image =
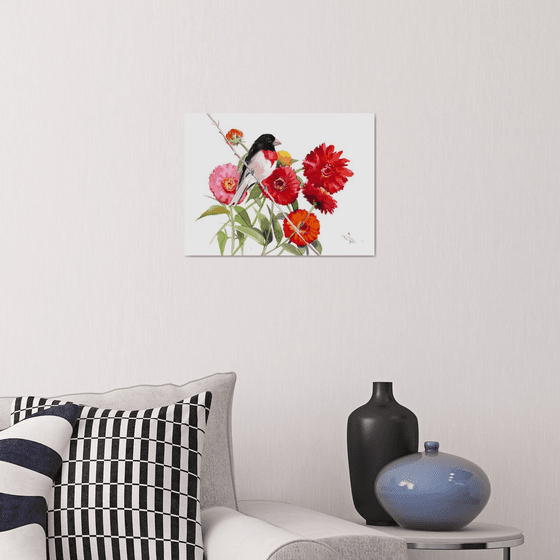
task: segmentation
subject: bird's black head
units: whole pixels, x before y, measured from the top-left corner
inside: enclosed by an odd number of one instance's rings
[[[271,134],[263,134],[254,142],[254,146],[259,150],[270,150],[274,151],[276,146],[281,143]]]

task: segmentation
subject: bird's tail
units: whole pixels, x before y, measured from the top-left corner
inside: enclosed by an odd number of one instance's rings
[[[243,181],[243,183],[238,185],[237,189],[231,201],[228,206],[234,206],[240,202],[244,194],[251,186],[255,184],[255,182]]]
[[[246,190],[240,187],[239,185],[231,201],[228,206],[234,206],[239,203],[245,191]]]

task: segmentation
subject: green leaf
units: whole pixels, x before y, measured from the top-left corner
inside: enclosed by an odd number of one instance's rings
[[[271,229],[270,221],[263,214],[259,214],[258,216],[260,225],[263,232]]]
[[[245,225],[249,227],[251,226],[251,221],[249,216],[245,208],[238,206],[234,206],[235,210],[238,214],[238,216],[236,216],[236,220],[239,217],[242,221],[241,225]]]
[[[301,256],[303,255],[305,249],[301,249],[293,245],[288,242],[287,242],[282,245],[281,244],[281,248],[290,253],[294,255]]]
[[[238,225],[234,225],[235,229],[252,238],[256,241],[261,245],[265,246],[265,239],[263,235],[260,231],[255,228]]]
[[[244,227],[246,227],[245,224],[242,219],[238,216],[236,216],[234,221]],[[243,240],[245,236],[242,232],[238,231],[236,231],[236,233],[237,237],[241,240]],[[234,226],[236,229],[235,223]]]
[[[274,234],[277,244],[279,244],[283,237],[283,230],[278,221],[277,216],[275,216],[272,212],[271,214],[272,225],[274,233]]]
[[[291,206],[293,211],[295,211],[299,209],[299,205],[297,199],[291,204]]]
[[[202,217],[209,216],[224,214],[229,214],[229,209],[222,205],[212,205],[212,206],[197,218],[197,220],[201,219]]]
[[[228,239],[228,237],[224,231],[219,231],[217,234],[217,238],[220,251],[221,255],[223,255],[226,243]]]
[[[317,250],[319,254],[322,254],[322,250],[323,250],[322,246],[318,239],[317,239],[310,244]]]
[[[252,187],[248,197],[247,202],[253,199],[257,200],[261,195],[262,197],[262,192],[260,187],[258,183]]]
[[[270,221],[262,214],[258,215],[260,226],[267,245],[272,241],[272,234]]]

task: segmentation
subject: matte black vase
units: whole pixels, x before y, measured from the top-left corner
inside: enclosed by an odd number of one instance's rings
[[[373,382],[373,394],[369,402],[358,408],[349,415],[347,427],[347,441],[350,477],[353,501],[356,509],[369,525],[397,525],[394,520],[379,503],[375,494],[375,480],[382,468],[390,462],[403,456],[418,452],[418,422],[415,414],[397,402],[393,395],[392,382]]]

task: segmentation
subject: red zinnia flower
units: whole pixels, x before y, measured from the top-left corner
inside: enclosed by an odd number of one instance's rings
[[[349,160],[341,157],[342,151],[336,153],[333,144],[327,147],[324,142],[307,155],[303,163],[304,173],[308,180],[315,185],[322,186],[328,193],[333,194],[343,189],[349,177],[353,176],[353,172],[346,167]]]
[[[262,184],[267,190],[261,187],[266,197],[271,198],[278,204],[285,205],[293,203],[297,198],[300,189],[300,185],[295,172],[291,167],[277,167],[272,174],[262,181]]]
[[[320,231],[320,223],[314,214],[310,214],[305,210],[300,209],[291,212],[283,223],[283,229],[285,237],[300,248],[314,241],[318,238]],[[297,230],[297,233],[293,233]]]
[[[308,182],[303,187],[303,194],[309,203],[314,204],[317,209],[323,213],[330,213],[332,214],[337,207],[336,201],[323,187],[314,185]]]

